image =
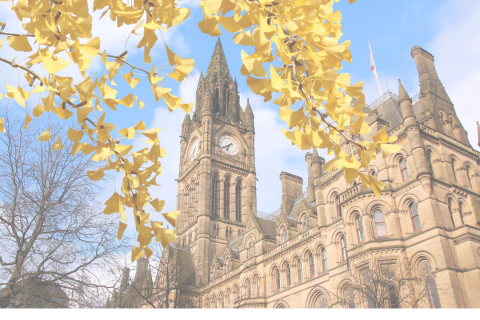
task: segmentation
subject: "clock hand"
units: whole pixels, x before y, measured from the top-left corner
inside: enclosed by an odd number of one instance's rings
[[[229,144],[225,146],[221,148],[223,148],[223,149],[227,148],[227,152],[229,148],[232,144],[232,143]]]

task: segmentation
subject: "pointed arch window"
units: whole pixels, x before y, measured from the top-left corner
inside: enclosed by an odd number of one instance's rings
[[[302,224],[303,232],[306,232],[310,227],[309,218],[308,214],[304,214]]]
[[[215,174],[212,180],[211,197],[211,205],[212,215],[214,216],[218,216],[218,174]]]
[[[276,269],[276,273],[275,271],[276,277],[276,286],[278,292],[280,289],[280,274],[279,269]]]
[[[376,209],[374,212],[374,218],[377,235],[377,237],[383,237],[387,236],[386,227],[383,213],[380,209]]]
[[[314,277],[315,275],[315,271],[314,258],[312,253],[309,253],[309,257],[308,258],[310,266],[310,277]]]
[[[402,182],[403,182],[409,179],[409,174],[407,166],[405,159],[406,158],[401,158],[399,162],[400,172],[401,172]]]
[[[455,229],[456,227],[454,218],[453,209],[453,204],[452,199],[449,199],[448,202],[448,208],[452,224]]]
[[[425,278],[426,292],[430,308],[441,308],[440,300],[439,299],[438,292],[435,280],[432,276],[432,267],[429,261],[428,260],[424,260],[420,265],[420,270],[423,275]]]
[[[357,235],[359,243],[363,242],[365,240],[364,235],[363,225],[361,216],[359,215],[361,214],[357,214],[355,218],[356,225],[357,231]]]
[[[257,297],[260,297],[261,288],[261,284],[260,279],[261,278],[257,277]]]
[[[457,182],[456,174],[455,165],[455,159],[452,158],[451,163],[452,172],[453,172],[454,181]]]
[[[463,208],[463,204],[461,201],[459,204],[459,214],[462,225],[466,224],[464,223],[463,212],[464,211]]]
[[[409,209],[412,222],[414,229],[414,231],[420,230],[421,229],[421,225],[417,207],[415,203],[413,202],[409,205]]]
[[[471,179],[473,175],[473,171],[470,165],[467,165],[466,167],[466,171],[468,183],[468,185],[471,189],[473,187],[472,184],[472,183]]]
[[[340,196],[337,194],[334,195],[335,199],[334,197],[335,204],[335,208],[337,217],[341,217],[341,213]]]
[[[342,235],[340,239],[341,248],[342,254],[342,261],[346,261],[348,257],[347,245],[345,236]]]
[[[353,290],[351,287],[348,287],[345,291],[345,299],[347,303],[348,308],[355,308],[355,302]]]
[[[291,284],[291,270],[289,264],[287,264],[286,267],[286,274],[287,286],[290,286]]]
[[[242,185],[242,181],[240,180],[238,180],[236,184],[235,196],[236,204],[236,221],[241,222],[242,220],[241,208],[242,202],[241,195],[242,197],[242,191],[241,193]]]
[[[298,259],[298,277],[299,281],[302,281],[303,280],[303,276],[302,263],[300,259]]]
[[[230,176],[226,176],[225,178],[224,185],[224,209],[223,207],[224,212],[223,214],[225,219],[229,219],[230,213]]]
[[[283,227],[280,232],[281,236],[281,242],[282,244],[286,242],[287,240],[287,229],[284,227]]]
[[[328,266],[327,253],[325,248],[323,248],[321,252],[322,259],[322,263],[323,269],[324,272],[328,270]]]

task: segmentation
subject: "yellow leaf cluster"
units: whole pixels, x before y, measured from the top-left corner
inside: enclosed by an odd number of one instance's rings
[[[335,156],[326,166],[327,170],[343,169],[347,182],[352,182],[375,156],[375,149],[380,148],[384,157],[399,150],[400,146],[391,144],[396,138],[378,134],[360,143],[352,140],[352,136],[368,134],[372,129],[364,121],[365,96],[362,92],[363,83],[350,84],[350,74],[340,73],[343,61],[351,62],[350,41],[340,41],[342,34],[341,15],[340,11],[335,11],[333,5],[340,0],[307,1],[287,0],[283,1],[263,0],[254,1],[232,0],[202,0],[200,6],[204,13],[203,19],[198,25],[201,31],[212,36],[219,36],[221,32],[220,26],[230,33],[236,33],[233,39],[235,43],[253,48],[241,52],[242,65],[241,70],[242,75],[247,76],[247,84],[255,94],[263,96],[265,102],[270,100],[276,95],[274,102],[279,108],[280,118],[286,122],[290,131],[283,130],[285,137],[302,150],[314,148],[327,149],[328,154]],[[362,178],[365,188],[371,188],[378,195],[383,186],[379,181],[372,182]],[[353,146],[347,155],[342,147],[349,144]],[[352,4],[356,0],[348,0]]]

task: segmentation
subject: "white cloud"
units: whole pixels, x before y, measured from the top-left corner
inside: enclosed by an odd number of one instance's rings
[[[431,43],[426,45],[426,49],[434,55],[436,68],[440,78],[455,107],[456,113],[469,135],[472,146],[478,146],[476,121],[480,121],[480,112],[475,97],[478,87],[480,76],[480,66],[477,61],[480,54],[480,43],[477,38],[474,30],[480,30],[480,2],[476,0],[464,0],[461,5],[452,0],[445,6],[439,9],[438,21],[441,27]]]

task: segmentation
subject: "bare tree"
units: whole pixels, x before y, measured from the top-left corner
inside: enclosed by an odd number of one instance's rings
[[[41,142],[36,138],[45,130],[34,120],[28,130],[24,130],[24,121],[15,116],[6,108],[1,116],[5,118],[6,133],[0,133],[0,307],[17,306],[25,306],[25,291],[32,292],[42,284],[53,284],[55,288],[66,292],[70,307],[94,307],[103,306],[102,299],[106,298],[106,285],[98,271],[108,269],[108,265],[123,248],[123,243],[116,239],[117,222],[111,217],[105,216],[97,199],[101,190],[98,184],[87,177],[86,170],[96,170],[87,156],[70,154],[71,143],[63,137],[64,149],[51,151],[53,145],[59,136],[65,136],[66,129],[50,121],[50,132],[54,138],[46,142]]]
[[[135,278],[128,277],[128,287],[125,283],[125,279],[121,281],[119,292],[115,291],[109,306],[114,307],[169,308],[196,308],[200,307],[199,296],[197,291],[198,285],[196,277],[204,262],[200,260],[191,248],[182,247],[172,244],[163,249],[162,246],[156,243],[153,248],[154,252],[152,256],[149,260],[149,270],[146,276],[136,276],[140,270],[145,268],[138,263]],[[124,268],[124,275],[129,273],[130,269]],[[152,273],[156,277],[155,281],[150,281]],[[118,301],[120,296],[122,301]]]
[[[438,299],[438,295],[435,288],[435,293],[428,285],[426,279],[426,275],[421,272],[415,272],[408,269],[404,265],[394,262],[383,264],[373,260],[368,266],[356,268],[348,278],[347,282],[342,285],[337,293],[332,293],[336,298],[341,307],[348,308],[407,308],[430,307],[432,299]],[[427,276],[432,277],[431,273]]]

